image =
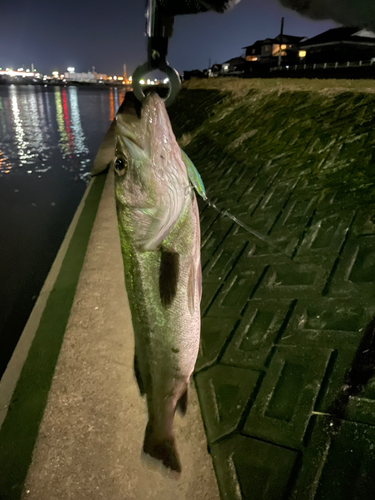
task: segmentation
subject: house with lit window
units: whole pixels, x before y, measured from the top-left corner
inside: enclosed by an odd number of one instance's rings
[[[268,38],[256,41],[253,45],[244,47],[246,61],[251,62],[258,62],[270,65],[278,64],[280,57],[281,59],[281,64],[286,63],[293,63],[298,61],[299,48],[301,41],[307,38],[303,37],[281,34],[274,38]]]
[[[375,33],[367,29],[360,29],[353,27],[340,27],[329,30],[309,39],[302,40],[299,46],[299,53],[300,61],[303,60],[306,64],[317,63],[341,63],[349,61],[354,61],[369,60],[375,57]]]
[[[240,76],[244,74],[246,67],[246,59],[242,57],[235,57],[225,62],[221,65],[220,76]]]
[[[246,49],[246,53],[245,57],[246,61],[251,62],[257,62],[260,60],[262,48],[263,40],[258,40],[252,45],[247,47],[243,47],[243,49]]]

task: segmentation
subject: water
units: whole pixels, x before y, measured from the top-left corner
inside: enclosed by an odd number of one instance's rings
[[[100,143],[124,95],[124,90],[113,88],[94,89],[72,87],[0,86],[0,233],[1,241],[0,264],[0,377],[5,369],[79,203],[86,188],[88,173]]]

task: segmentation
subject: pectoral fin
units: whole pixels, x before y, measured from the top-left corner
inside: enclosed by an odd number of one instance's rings
[[[185,152],[181,148],[181,157],[186,166],[189,179],[191,183],[194,187],[198,194],[205,200],[207,199],[204,185],[201,177],[197,169],[191,160]]]
[[[161,254],[160,268],[159,279],[159,287],[160,297],[162,305],[166,308],[171,305],[176,295],[179,275],[179,254],[177,253],[169,252],[162,249]]]
[[[194,263],[192,262],[189,273],[188,288],[187,292],[188,294],[188,308],[191,315],[195,314],[194,313],[195,305],[195,287],[196,289],[195,280],[195,274]]]
[[[187,410],[188,400],[188,388],[186,388],[186,389],[179,399],[176,407],[179,411],[182,416],[185,416]]]
[[[188,307],[191,315],[193,315],[195,310],[195,301],[197,297],[200,303],[201,299],[202,293],[202,274],[200,264],[200,260],[197,262],[192,261],[189,275],[188,288]]]
[[[141,395],[143,395],[145,394],[145,390],[143,381],[140,372],[138,359],[136,355],[134,355],[134,371],[136,379],[139,389]]]

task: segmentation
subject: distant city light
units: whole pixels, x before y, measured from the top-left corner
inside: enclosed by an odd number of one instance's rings
[[[146,82],[142,79],[138,82],[142,85],[146,84],[144,83]]]
[[[300,51],[299,52],[299,57],[302,58],[306,57],[306,51],[302,50]]]
[[[57,71],[53,71],[52,74],[55,78],[58,78],[59,74],[59,72]]]
[[[24,69],[22,68],[18,68],[17,71],[22,71],[23,73]]]
[[[75,72],[75,68],[73,67],[69,67],[68,66],[67,71],[70,72],[74,73]]]
[[[113,79],[116,80],[117,80],[117,76],[113,76]]]
[[[165,84],[169,82],[169,78],[168,77],[164,79],[163,82]]]
[[[132,81],[132,76],[128,76],[130,77],[128,78],[131,83]]]

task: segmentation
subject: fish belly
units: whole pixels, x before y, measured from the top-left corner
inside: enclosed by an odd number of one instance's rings
[[[200,325],[200,292],[196,283],[191,279],[200,280],[200,240],[198,212],[194,195],[192,202],[181,222],[177,223],[163,243],[161,249],[141,252],[135,248],[125,236],[121,237],[125,271],[125,278],[135,337],[135,362],[136,374],[141,393],[146,393],[149,419],[145,434],[144,451],[154,457],[163,461],[164,465],[178,472],[181,468],[175,447],[172,427],[176,407],[186,410],[188,384],[193,371],[199,347]],[[179,256],[177,288],[172,303],[167,306],[163,305],[160,295],[160,275],[162,251],[174,251]],[[192,266],[199,270],[192,273]]]

